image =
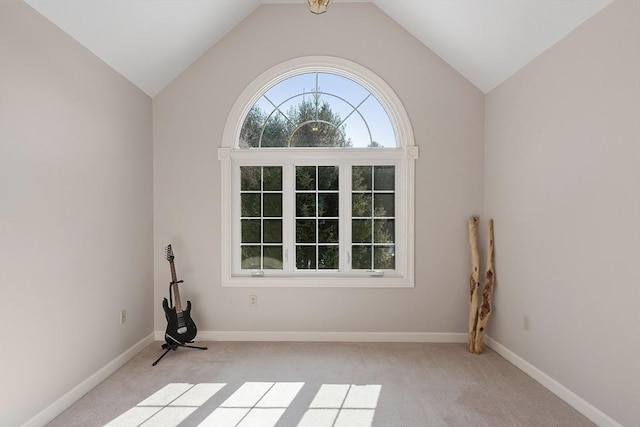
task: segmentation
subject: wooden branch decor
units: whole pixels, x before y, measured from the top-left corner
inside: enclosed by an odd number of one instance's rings
[[[479,281],[479,274],[480,258],[478,250],[477,229],[479,218],[474,216],[468,220],[469,241],[471,253],[471,272],[469,286],[469,313],[468,336],[468,350],[475,353],[476,332],[478,317],[478,293],[480,284]]]
[[[475,334],[474,353],[479,354],[483,353],[484,349],[484,345],[483,341],[486,330],[487,323],[492,310],[491,304],[494,285],[494,272],[493,265],[494,243],[493,220],[489,219],[488,225],[487,242],[487,255],[485,277],[485,282],[482,295],[482,302],[478,314]]]

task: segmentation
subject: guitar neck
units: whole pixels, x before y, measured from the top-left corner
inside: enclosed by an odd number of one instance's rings
[[[179,290],[177,276],[173,259],[171,259],[170,264],[172,279],[173,290],[174,294],[175,306],[176,313],[179,314],[183,312],[182,308]]]

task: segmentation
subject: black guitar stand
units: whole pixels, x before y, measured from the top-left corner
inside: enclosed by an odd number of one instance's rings
[[[167,337],[174,341],[173,343],[164,343],[161,348],[166,351],[154,362],[153,362],[152,366],[156,366],[160,361],[168,352],[172,350],[174,351],[178,349],[178,347],[183,347],[196,349],[203,350],[207,350],[207,347],[195,346],[189,345],[182,343],[169,335],[165,334],[165,341]],[[170,306],[173,307],[172,292],[172,285],[183,282],[182,280],[177,282],[171,282],[169,285],[169,296]],[[193,343],[193,341],[189,341],[188,343]]]
[[[162,345],[162,348],[166,350],[164,352],[152,365],[152,366],[156,366],[159,361],[170,351],[172,350],[176,351],[178,347],[184,347],[202,350],[207,350],[208,348],[207,347],[193,346],[185,344],[177,343],[170,344],[166,343]]]

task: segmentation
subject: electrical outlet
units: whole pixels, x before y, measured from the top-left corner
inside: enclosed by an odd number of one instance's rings
[[[123,308],[120,312],[120,324],[124,324],[126,321],[126,310],[124,309]]]
[[[529,316],[525,315],[523,319],[523,327],[526,331],[530,331],[530,320]]]
[[[257,296],[255,295],[250,295],[249,303],[250,307],[257,307]]]

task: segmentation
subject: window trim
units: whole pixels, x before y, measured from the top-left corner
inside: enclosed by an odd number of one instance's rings
[[[412,128],[407,114],[400,100],[392,89],[379,77],[364,67],[345,59],[323,56],[311,56],[293,59],[275,66],[264,72],[248,85],[236,101],[227,119],[217,157],[220,161],[221,203],[221,258],[220,262],[222,286],[229,287],[414,287],[415,241],[414,237],[415,219],[415,161],[419,155],[418,147],[414,145]],[[261,165],[277,164],[279,162],[253,160],[257,150],[268,150],[270,158],[294,158],[298,150],[303,150],[306,156],[325,162],[332,149],[322,148],[258,148],[240,149],[236,147],[245,116],[266,90],[288,78],[306,72],[328,72],[348,78],[361,85],[376,97],[388,114],[396,136],[397,148],[340,148],[340,158],[348,160],[361,160],[366,152],[363,162],[393,158],[400,166],[397,192],[402,198],[402,220],[398,231],[404,237],[401,251],[404,255],[396,267],[397,276],[352,275],[345,273],[329,276],[320,274],[298,273],[290,275],[265,276],[235,275],[233,266],[234,240],[233,220],[234,210],[234,181],[232,176],[239,163],[254,162]]]

